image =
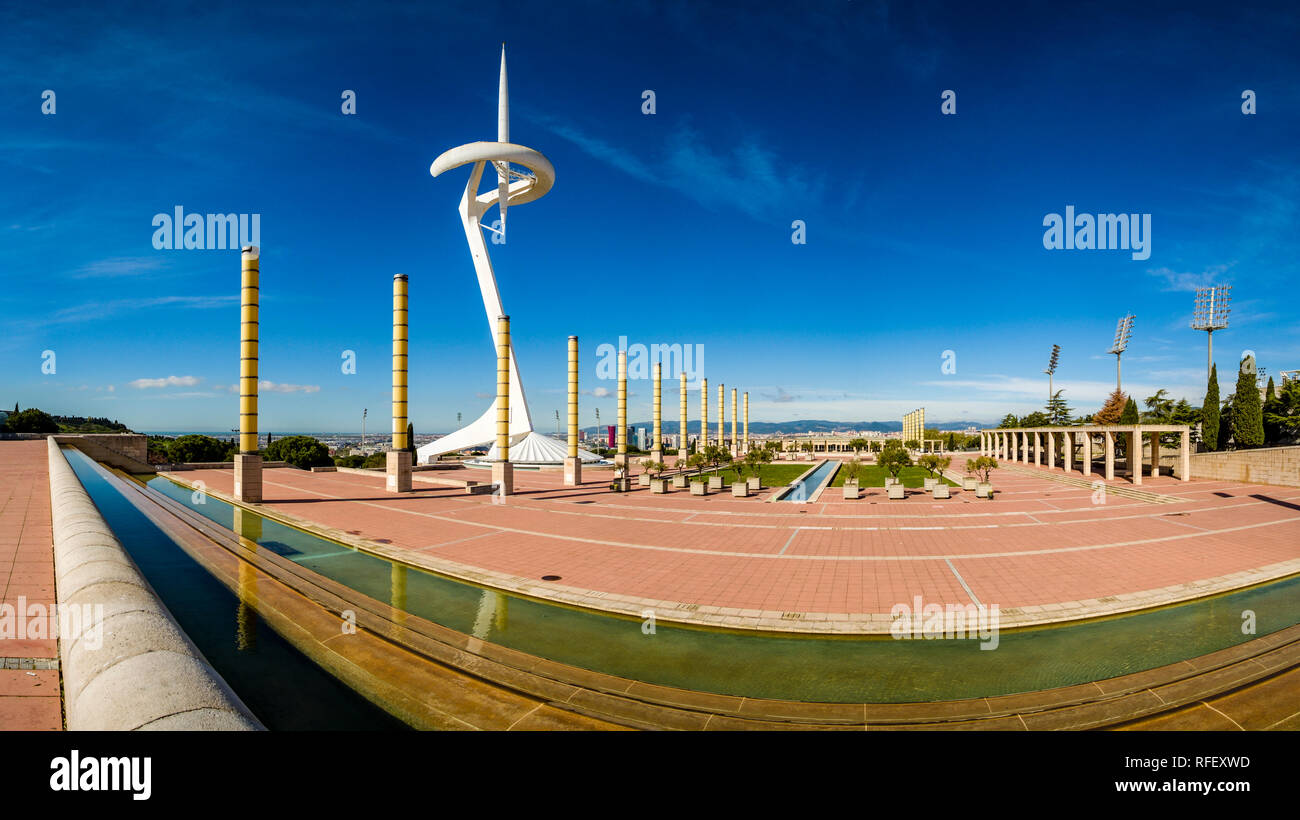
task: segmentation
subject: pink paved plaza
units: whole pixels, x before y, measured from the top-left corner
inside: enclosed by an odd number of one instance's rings
[[[1176,499],[1178,503],[1157,503],[1109,494],[1101,505],[1092,489],[1053,481],[1045,468],[995,471],[993,502],[955,488],[951,499],[937,500],[915,489],[903,500],[886,500],[883,488],[867,488],[861,500],[842,500],[839,488],[828,488],[817,503],[766,502],[772,491],[742,500],[727,493],[695,498],[683,490],[657,496],[644,487],[622,495],[608,491],[609,472],[589,471],[581,488],[564,487],[559,472],[516,471],[515,495],[500,502],[417,480],[410,495],[385,493],[383,474],[321,473],[272,468],[264,472],[265,505],[272,511],[364,540],[428,568],[570,602],[630,612],[632,603],[686,612],[679,619],[730,625],[753,625],[748,619],[782,617],[800,621],[791,630],[867,615],[886,618],[895,603],[980,604],[1002,608],[1004,626],[1069,619],[1144,607],[1289,575],[1300,571],[1300,488],[1149,477],[1141,489]],[[175,474],[225,495],[231,491],[231,470],[198,470]],[[488,471],[466,468],[455,476],[488,482]],[[1119,478],[1111,486],[1131,486]]]

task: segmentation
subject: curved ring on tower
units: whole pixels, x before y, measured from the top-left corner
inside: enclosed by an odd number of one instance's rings
[[[512,143],[480,141],[459,146],[446,151],[433,161],[429,170],[433,177],[464,165],[482,162],[515,164],[526,168],[535,176],[522,178],[511,182],[507,203],[507,207],[534,201],[549,192],[555,181],[555,171],[550,161],[538,151],[524,146]],[[486,208],[495,203],[499,193],[496,189],[490,189],[476,199]]]

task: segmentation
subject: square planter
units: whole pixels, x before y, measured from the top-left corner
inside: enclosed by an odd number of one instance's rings
[[[859,499],[861,495],[859,487],[856,483],[851,484],[846,482],[842,487],[844,499]]]
[[[924,489],[929,490],[934,490],[939,483],[938,479],[934,477],[928,477],[924,479]]]
[[[884,480],[886,488],[893,486],[897,484],[901,484],[901,480],[893,477],[886,477]]]
[[[650,486],[651,478],[649,474],[643,473],[638,475],[638,486],[646,487]]]
[[[977,478],[969,476],[963,478],[962,486],[963,490],[975,490],[978,482]]]
[[[708,490],[719,490],[723,489],[723,478],[719,475],[718,475],[708,477]]]
[[[688,479],[686,475],[682,474],[678,474],[671,477],[672,487],[676,489],[686,489],[688,484]]]
[[[736,482],[731,485],[733,496],[743,498],[749,496],[749,486],[746,482],[740,481],[742,482]]]
[[[937,484],[933,489],[933,497],[936,499],[946,499],[951,497],[950,488],[948,484]]]
[[[756,492],[762,489],[761,478],[757,476],[752,476],[746,479],[750,490]]]
[[[708,494],[709,490],[708,485],[703,482],[693,481],[690,484],[690,495],[704,496]]]
[[[976,491],[976,496],[979,498],[985,498],[992,499],[993,491],[991,483],[981,482],[977,484]]]
[[[664,479],[651,479],[649,485],[653,494],[664,494],[668,492],[668,481]]]
[[[896,483],[888,486],[887,491],[888,498],[892,500],[901,499],[905,498],[904,486],[900,483]]]

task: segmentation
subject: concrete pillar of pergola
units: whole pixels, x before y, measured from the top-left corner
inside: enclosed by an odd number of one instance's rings
[[[1082,471],[1084,476],[1088,476],[1092,474],[1092,460],[1093,462],[1092,451],[1093,437],[1090,432],[1086,432],[1082,434],[1083,436],[1083,454],[1082,452],[1083,466]]]
[[[1104,457],[1105,461],[1104,470],[1104,478],[1109,481],[1114,479],[1115,457],[1115,433],[1108,430],[1103,433],[1104,443]]]
[[[1072,434],[1068,431],[1062,431],[1063,441],[1063,468],[1066,473],[1072,472],[1073,448]]]
[[[1160,473],[1160,433],[1151,433],[1151,477],[1154,478],[1158,477]]]
[[[1187,429],[1181,432],[1180,451],[1180,464],[1179,479],[1182,481],[1190,481],[1190,433]]]
[[[1028,465],[1030,461],[1030,441],[1029,432],[1021,433],[1022,450],[1021,448],[1021,460],[1022,464]]]
[[[1047,465],[1049,469],[1055,469],[1055,433],[1050,431],[1046,435]]]
[[[1141,433],[1135,428],[1127,434],[1129,442],[1126,460],[1130,478],[1133,483],[1138,485],[1142,484],[1143,471],[1142,466],[1142,448]]]
[[[1033,456],[1035,466],[1041,466],[1042,460],[1042,437],[1040,433],[1036,431],[1033,434]]]

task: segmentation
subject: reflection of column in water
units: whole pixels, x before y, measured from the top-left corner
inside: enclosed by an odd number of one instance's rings
[[[245,560],[240,560],[238,572],[238,601],[236,615],[236,645],[239,652],[256,649],[256,616],[255,607],[257,596],[255,568]],[[232,530],[245,541],[244,546],[256,552],[257,543],[262,536],[262,520],[260,516],[235,506]]]
[[[479,639],[487,639],[493,627],[500,631],[505,629],[507,622],[507,597],[500,592],[484,589],[481,598],[475,621],[472,630],[472,635]]]
[[[390,581],[390,604],[396,610],[395,617],[395,622],[399,624],[405,623],[407,616],[407,567],[393,562],[391,566]]]

